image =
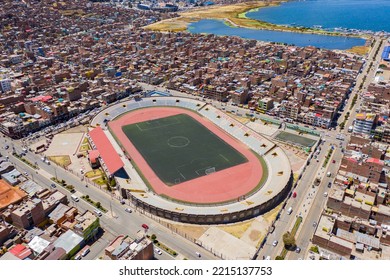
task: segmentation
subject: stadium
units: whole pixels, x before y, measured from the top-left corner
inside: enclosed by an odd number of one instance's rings
[[[204,102],[192,99],[169,97],[150,97],[124,102],[107,107],[94,118],[91,124],[94,128],[89,134],[91,142],[100,153],[100,160],[108,176],[114,176],[119,184],[122,195],[130,200],[135,207],[154,215],[180,222],[203,224],[231,223],[257,216],[274,208],[289,194],[292,183],[292,175],[289,161],[283,150],[272,142],[251,130],[227,114]]]

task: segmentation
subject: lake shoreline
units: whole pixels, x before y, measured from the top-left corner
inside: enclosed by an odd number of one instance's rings
[[[320,34],[307,34],[295,32],[288,34],[284,32],[269,30],[260,30],[245,28],[234,26],[231,28],[230,24],[222,20],[204,19],[200,21],[193,23],[189,26],[188,31],[195,34],[212,34],[218,36],[229,36],[240,37],[244,39],[254,40],[301,47],[310,46],[332,50],[346,51],[357,54],[356,50],[360,51],[361,53],[366,51],[365,40],[361,38],[357,38],[338,36],[327,36]],[[355,46],[359,46],[357,50]]]
[[[234,28],[238,27],[257,30],[279,31],[296,33],[344,37],[361,38],[367,40],[370,36],[352,33],[333,32],[320,29],[282,25],[275,24],[247,17],[247,13],[271,6],[278,6],[285,1],[275,1],[271,3],[267,3],[263,1],[252,1],[243,3],[228,5],[217,5],[210,8],[193,10],[188,12],[180,13],[180,16],[176,18],[164,20],[144,27],[144,29],[161,32],[178,32],[189,31],[188,28],[190,24],[204,19],[221,20],[228,26]]]
[[[208,8],[206,12],[205,9],[201,9],[188,12],[181,13],[180,17],[161,21],[144,27],[146,29],[156,31],[168,31],[175,32],[187,30],[189,23],[196,22],[202,19],[222,19],[232,26],[236,26],[240,27],[253,29],[290,32],[335,36],[354,37],[367,39],[371,36],[357,34],[328,31],[320,29],[305,27],[298,27],[275,24],[247,17],[246,14],[266,7],[277,6],[286,1],[276,1],[271,4],[267,4],[262,1],[256,1],[252,2],[249,2],[232,5],[224,5]],[[224,13],[224,10],[227,10],[227,17],[221,18],[220,13]]]

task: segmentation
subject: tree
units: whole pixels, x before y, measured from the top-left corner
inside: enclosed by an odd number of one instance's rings
[[[101,203],[100,202],[96,202],[96,207],[99,208],[101,207]]]
[[[113,177],[110,181],[110,187],[115,187],[116,185],[115,177],[114,179]]]
[[[154,234],[152,234],[151,237],[152,240],[154,240],[158,237]]]
[[[310,248],[310,252],[311,251],[315,253],[319,254],[319,250],[318,246],[313,246]]]
[[[296,245],[295,239],[293,235],[289,232],[286,232],[283,236],[283,241],[286,249],[290,249],[295,247]]]

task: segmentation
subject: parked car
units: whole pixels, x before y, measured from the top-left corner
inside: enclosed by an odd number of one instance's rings
[[[141,224],[142,228],[146,229],[147,231],[149,228],[147,224],[142,224],[142,226]]]
[[[81,253],[82,257],[85,257],[90,251],[90,247],[87,245],[83,250]]]
[[[274,240],[272,244],[275,248],[277,246],[278,242],[276,239],[275,242]]]
[[[132,210],[129,208],[125,208],[125,211],[129,213],[132,213]]]
[[[160,249],[156,248],[154,250],[158,255],[162,255],[162,253]]]
[[[299,254],[301,252],[301,248],[299,247],[298,246],[295,250],[295,252]]]
[[[96,216],[101,217],[102,216],[102,212],[99,210],[95,209],[94,212]]]

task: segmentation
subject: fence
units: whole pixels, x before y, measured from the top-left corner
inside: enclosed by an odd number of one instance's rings
[[[322,134],[319,131],[313,130],[309,128],[304,127],[292,124],[288,124],[287,122],[286,127],[290,129],[295,130],[317,136],[319,136]]]
[[[275,125],[279,125],[283,122],[282,121],[271,118],[270,118],[263,116],[256,116],[256,118],[258,118],[263,121],[270,123],[277,124]]]

